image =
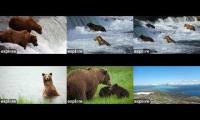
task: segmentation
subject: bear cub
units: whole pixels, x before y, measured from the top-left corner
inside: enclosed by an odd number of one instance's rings
[[[117,97],[118,98],[129,97],[129,92],[128,91],[117,84],[112,85],[114,86],[110,86],[104,87],[100,90],[99,95],[101,97],[107,97],[112,95],[116,95]]]

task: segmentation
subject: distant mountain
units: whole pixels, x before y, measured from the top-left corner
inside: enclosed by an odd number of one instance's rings
[[[162,86],[160,85],[167,86],[176,86],[181,85],[179,86],[184,85],[200,85],[200,80],[181,80],[172,82],[164,83],[156,83],[150,84],[136,85],[139,86]]]

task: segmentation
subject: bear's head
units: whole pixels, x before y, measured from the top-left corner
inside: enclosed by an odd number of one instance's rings
[[[87,70],[95,72],[99,80],[99,83],[106,85],[112,86],[111,85],[111,83],[110,76],[107,70],[105,69],[99,68],[95,68],[91,67],[93,68],[87,68]]]
[[[52,82],[52,73],[42,73],[43,79],[44,84],[45,83],[50,82]]]
[[[115,84],[113,85],[112,86],[112,92],[114,93],[118,92],[123,89],[123,88],[118,85],[119,84]]]
[[[92,23],[88,23],[87,26],[89,27],[93,27],[95,25]]]
[[[34,46],[38,46],[37,39],[37,37],[33,35],[30,35],[30,41]]]
[[[120,86],[118,84],[114,84],[112,87],[112,89],[118,89]]]
[[[37,33],[42,34],[42,27],[31,17],[29,17],[29,22],[33,30],[35,30]]]
[[[102,97],[107,97],[112,95],[112,87],[107,86],[109,87],[104,87],[100,89],[99,96]]]

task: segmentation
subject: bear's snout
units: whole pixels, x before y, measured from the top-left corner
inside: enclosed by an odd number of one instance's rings
[[[49,81],[50,79],[50,77],[49,76],[45,76],[44,79],[45,81]]]
[[[36,30],[34,30],[40,34],[42,34],[42,27],[41,26],[37,24]]]

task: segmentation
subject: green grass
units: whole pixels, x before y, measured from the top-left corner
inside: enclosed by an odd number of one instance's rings
[[[84,103],[87,104],[133,104],[133,67],[129,66],[101,66],[101,68],[103,68],[107,69],[107,70],[110,75],[112,83],[113,84],[117,83],[119,85],[127,90],[128,90],[130,96],[127,98],[118,98],[115,96],[111,96],[103,98],[102,99],[99,95],[99,92],[102,87],[105,87],[105,85],[99,85],[94,97],[90,100],[85,100]],[[74,67],[70,66],[68,70],[68,73],[72,70],[79,68],[85,68],[90,67],[88,66],[82,67],[84,66],[78,67],[79,66]]]
[[[48,99],[46,99],[43,101],[34,101],[31,99],[26,98],[21,96],[20,95],[17,99],[17,104],[49,104],[50,103]],[[0,99],[9,99],[3,96],[0,96]]]
[[[19,96],[17,100],[17,104],[33,104],[34,102],[30,99],[25,98],[21,96]]]
[[[17,103],[18,104],[50,104],[51,103],[51,99],[49,99],[47,98],[41,101],[34,101],[30,99],[25,98],[20,96],[19,98],[18,96]],[[63,102],[63,104],[64,104],[64,103]]]

